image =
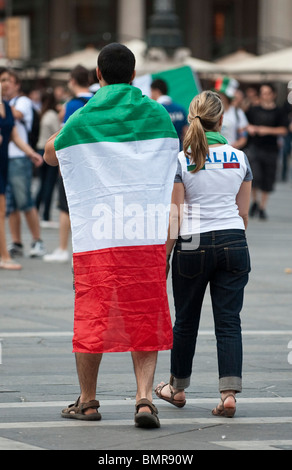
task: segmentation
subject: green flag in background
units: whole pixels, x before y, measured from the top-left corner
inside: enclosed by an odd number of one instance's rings
[[[199,80],[196,73],[188,66],[184,66],[179,68],[171,69],[154,74],[150,74],[138,77],[134,80],[133,85],[141,89],[144,95],[150,96],[150,87],[153,80],[158,78],[162,79],[167,83],[169,96],[177,103],[184,107],[188,113],[189,106],[194,96],[201,92],[201,88]]]

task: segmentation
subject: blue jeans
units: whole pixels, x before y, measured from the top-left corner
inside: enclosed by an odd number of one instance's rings
[[[30,210],[35,206],[32,198],[31,189],[33,170],[33,165],[31,161],[28,157],[21,157],[19,158],[10,158],[8,166],[8,183],[6,197],[7,215],[8,215],[17,210],[26,212]]]
[[[243,357],[240,313],[243,305],[244,289],[247,283],[250,270],[250,257],[244,230],[223,230],[201,234],[199,238],[199,247],[194,246],[194,239],[178,239],[174,252],[172,267],[173,288],[176,316],[174,328],[174,343],[171,355],[171,384],[177,389],[184,389],[189,386],[191,377],[202,306],[206,289],[209,283],[210,288],[217,343],[217,351],[219,374],[219,388],[220,392],[228,390],[242,391],[242,361]]]
[[[49,221],[51,218],[51,207],[53,195],[59,173],[59,166],[53,167],[49,165],[44,161],[43,165],[39,168],[38,173],[40,181],[40,185],[36,197],[36,206],[39,212],[42,206],[43,215],[42,219],[45,221]],[[42,157],[44,154],[44,150],[38,150],[38,152]]]

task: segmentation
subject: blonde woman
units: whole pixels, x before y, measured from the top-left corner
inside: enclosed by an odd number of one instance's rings
[[[171,378],[168,384],[162,383],[157,386],[156,393],[158,397],[169,402],[178,407],[183,407],[186,402],[185,390],[190,384],[202,305],[206,289],[209,283],[211,294],[217,344],[219,376],[220,404],[211,412],[217,416],[233,417],[236,410],[236,393],[242,392],[242,341],[240,313],[242,309],[244,289],[247,283],[250,270],[250,258],[245,232],[248,220],[252,175],[248,161],[244,153],[230,146],[227,141],[220,133],[223,119],[224,109],[219,95],[211,91],[205,91],[193,99],[189,113],[189,129],[184,141],[184,151],[179,154],[178,168],[173,191],[169,235],[167,243],[167,263],[175,244],[172,265],[172,275],[176,317],[174,328],[174,343],[171,355]]]

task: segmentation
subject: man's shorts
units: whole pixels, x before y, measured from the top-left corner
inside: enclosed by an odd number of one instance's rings
[[[20,157],[18,158],[10,158],[8,166],[8,182],[6,194],[6,210],[8,215],[17,210],[26,212],[30,210],[35,206],[31,192],[31,187],[33,172],[33,165],[31,161],[28,157]]]

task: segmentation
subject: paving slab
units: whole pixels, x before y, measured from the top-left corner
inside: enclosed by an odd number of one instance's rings
[[[104,355],[100,372],[97,397],[101,403],[102,422],[96,423],[82,423],[60,418],[61,409],[74,401],[79,393],[72,343],[74,297],[72,289],[71,264],[49,264],[39,260],[23,258],[23,271],[16,273],[0,271],[0,450],[97,450],[99,455],[117,455],[122,452],[151,452],[186,453],[190,455],[199,450],[292,450],[292,322],[291,317],[292,295],[292,236],[292,183],[279,183],[269,205],[269,219],[266,223],[252,218],[247,231],[252,261],[252,271],[246,292],[244,309],[242,313],[244,348],[244,363],[243,392],[238,399],[238,412],[233,420],[212,417],[211,410],[218,402],[218,380],[216,348],[210,299],[208,293],[205,299],[191,386],[188,391],[186,408],[179,410],[164,402],[155,399],[161,421],[161,428],[156,430],[141,430],[134,427],[135,382],[131,357],[129,353]],[[169,352],[161,352],[158,359],[155,383],[169,378]],[[58,246],[58,230],[47,229],[41,234],[49,252]],[[26,254],[29,250],[30,238],[24,223],[23,229]],[[173,318],[174,312],[170,280],[168,284],[169,301]],[[53,218],[58,219],[58,213],[55,209]]]

